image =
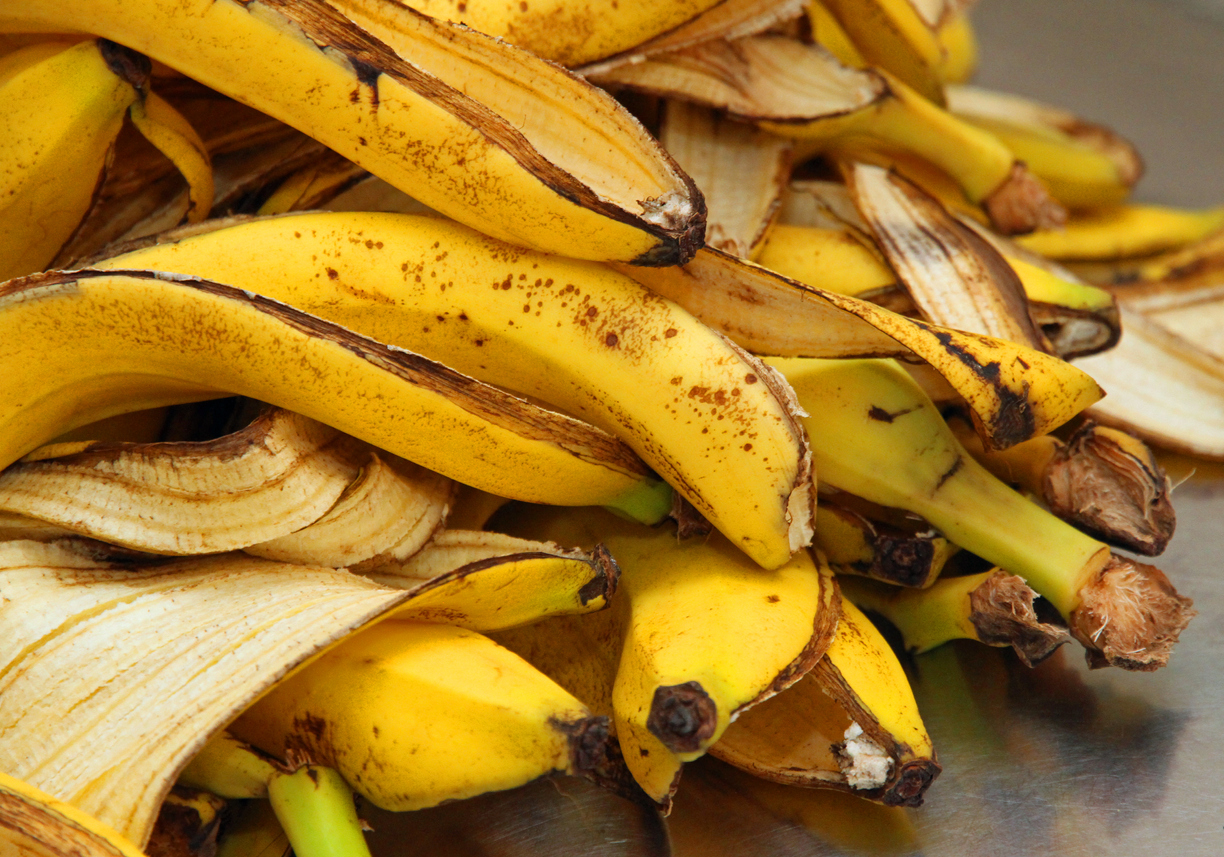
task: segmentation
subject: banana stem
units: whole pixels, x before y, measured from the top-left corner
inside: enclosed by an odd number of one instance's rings
[[[305,765],[290,773],[276,772],[268,782],[268,795],[273,809],[290,842],[297,857],[371,857],[355,808],[352,791],[336,770],[318,765]]]
[[[1065,627],[1041,622],[1034,608],[1034,593],[1020,578],[997,569],[978,574],[942,580],[925,590],[907,590],[873,584],[869,581],[848,579],[840,581],[842,593],[858,606],[884,616],[901,632],[907,649],[923,654],[953,639],[971,639],[992,646],[1011,646],[1029,667],[1043,660],[1072,638]]]
[[[621,517],[652,526],[661,522],[671,511],[673,504],[673,488],[665,481],[643,480],[629,491],[604,508]]]
[[[1066,618],[1080,605],[1080,592],[1111,559],[1108,547],[1076,529],[1004,485],[962,449],[949,475],[929,494],[918,494],[905,505],[929,520],[951,541],[1024,578],[1032,588],[1048,600]]]

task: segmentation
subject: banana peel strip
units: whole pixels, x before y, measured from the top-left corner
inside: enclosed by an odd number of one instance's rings
[[[941,326],[989,335],[1048,352],[1051,347],[1029,314],[1026,295],[1018,276],[997,250],[954,218],[938,201],[892,171],[871,164],[852,162],[843,165],[852,198],[894,271],[926,319]]]
[[[180,770],[209,737],[291,669],[410,597],[337,570],[298,567],[237,555],[171,561],[146,567],[122,567],[59,544],[12,542],[0,548],[0,595],[13,607],[3,612],[4,641],[0,654],[0,719],[7,725],[0,747],[0,768],[100,819],[139,845],[147,841],[161,803]]]
[[[620,441],[586,423],[540,407],[405,350],[388,347],[267,298],[205,280],[153,272],[49,272],[0,286],[0,315],[23,335],[11,337],[8,357],[21,367],[42,364],[42,377],[53,379],[31,406],[28,371],[9,373],[10,382],[24,391],[4,394],[0,421],[5,427],[0,462],[6,465],[66,429],[117,413],[210,398],[229,391],[302,412],[424,466],[502,495],[555,493],[550,502],[608,503],[651,482],[647,466]],[[104,351],[105,359],[83,358],[79,349],[63,348],[65,332],[76,324],[87,356]],[[78,397],[51,394],[87,383],[93,393],[87,410],[73,404]],[[162,321],[148,326],[151,313]],[[320,396],[320,378],[329,392]]]
[[[1123,428],[1152,444],[1206,458],[1224,461],[1224,359],[1202,349],[1123,303],[1120,311],[1125,334],[1113,350],[1077,361],[1077,365],[1111,390],[1108,397],[1090,409],[1088,414],[1102,423]]]
[[[0,852],[28,857],[144,857],[144,853],[126,837],[73,806],[57,799],[5,773],[0,772]]]
[[[1103,391],[1088,374],[1053,356],[1012,343],[977,334],[946,329],[892,313],[871,303],[809,286],[714,250],[704,249],[686,266],[663,269],[615,266],[639,282],[674,301],[751,352],[773,356],[861,357],[884,356],[928,362],[963,397],[973,414],[976,427],[990,449],[1002,449],[1058,427],[1102,397]]]
[[[330,510],[359,473],[361,462],[369,453],[365,444],[304,416],[276,408],[238,432],[210,441],[194,443],[108,443],[58,444],[39,448],[0,473],[0,510],[31,517],[82,536],[156,554],[183,555],[223,552],[286,536],[316,521]]]
[[[621,571],[603,545],[596,545],[590,553],[562,548],[553,544],[482,532],[453,530],[440,533],[427,547],[403,564],[384,565],[363,575],[386,587],[409,590],[413,599],[393,613],[395,618],[451,624],[485,633],[513,628],[553,616],[592,612],[603,609],[616,591]]]
[[[615,590],[619,570],[604,550],[589,555],[557,549],[468,564],[407,588],[390,589],[348,571],[273,562],[236,553],[139,565],[110,562],[85,546],[68,543],[7,542],[0,549],[0,601],[18,606],[0,616],[5,642],[0,649],[0,716],[8,724],[0,750],[0,768],[94,815],[137,843],[148,839],[160,805],[179,772],[214,734],[284,675],[359,628],[384,618],[445,622],[479,630],[498,630],[552,615],[601,609]],[[240,611],[219,610],[224,605],[244,605]]]
[[[661,142],[702,191],[707,205],[706,245],[748,259],[763,240],[779,208],[781,195],[790,177],[792,142],[747,125],[731,121],[709,109],[679,101],[669,101],[666,106],[660,137]]]
[[[360,472],[337,502],[320,517],[303,527],[271,540],[245,547],[246,553],[280,561],[353,569],[412,556],[443,526],[456,483],[436,473],[387,453],[370,452]]]
[[[765,779],[795,785],[841,789],[892,806],[921,806],[924,793],[941,770],[903,669],[890,647],[859,609],[843,598],[841,623],[826,656],[792,688],[740,717],[711,749],[711,755]]]

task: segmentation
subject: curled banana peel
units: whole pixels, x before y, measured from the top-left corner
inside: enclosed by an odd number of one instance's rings
[[[947,329],[898,315],[872,303],[801,283],[750,263],[707,248],[681,269],[620,268],[654,291],[676,301],[708,325],[724,333],[750,352],[765,355],[827,357],[890,356],[927,361],[969,404],[978,431],[990,448],[1002,449],[1033,436],[1049,432],[1098,400],[1104,391],[1083,371],[1053,356],[1004,340]]]
[[[0,317],[11,338],[5,357],[14,362],[0,422],[5,431],[0,460],[6,465],[66,429],[120,412],[206,399],[231,391],[295,410],[440,473],[505,496],[549,501],[616,505],[649,518],[659,483],[628,447],[587,423],[546,410],[411,353],[391,348],[267,299],[228,286],[167,274],[79,272],[46,274],[9,283],[0,295]],[[41,394],[32,400],[30,368],[37,366]]]
[[[223,729],[211,737],[180,772],[176,783],[180,785],[206,790],[218,796],[229,799],[246,799],[267,798],[268,782],[277,771],[275,760],[235,737]]]
[[[290,749],[337,770],[353,788],[377,806],[397,811],[429,807],[445,801],[518,786],[553,772],[580,773],[601,766],[608,732],[606,719],[591,715],[584,705],[522,659],[478,633],[447,625],[397,621],[381,623],[353,636],[274,687],[229,727],[236,736],[280,757]]]
[[[272,539],[243,547],[247,553],[281,561],[349,568],[356,571],[406,559],[416,554],[443,526],[455,488],[453,481],[390,454],[369,451],[361,470],[333,505],[320,517],[303,527]]]
[[[810,225],[814,220],[806,211],[794,219],[810,222],[782,222],[773,226],[754,259],[757,264],[804,283],[871,302],[898,313],[912,316],[919,311],[870,235],[837,220],[826,226]],[[1054,266],[985,229],[976,232],[994,244],[1022,285],[1030,315],[1057,355],[1066,360],[1113,348],[1122,333],[1116,300],[1108,290],[1083,283],[1067,270]],[[789,214],[796,215],[796,206],[791,204]]]
[[[1094,406],[1088,413],[1092,418],[1134,434],[1154,445],[1216,460],[1224,458],[1224,359],[1123,303],[1120,314],[1127,334],[1113,350],[1079,360],[1080,366],[1112,390],[1108,400]]]
[[[405,9],[402,36],[413,44],[394,50],[321,0],[258,0],[254,3],[223,0],[186,10],[175,0],[143,0],[138,9],[117,0],[82,8],[69,0],[8,3],[0,15],[0,29],[41,31],[82,30],[117,39],[306,133],[435,209],[513,243],[583,258],[628,260],[641,264],[674,264],[687,260],[702,241],[705,211],[698,191],[640,125],[607,94],[538,57],[488,36]],[[229,61],[237,53],[247,57],[241,64]]]
[[[0,123],[1,150],[7,167],[0,175],[0,281],[45,269],[72,239],[96,205],[126,115],[130,115],[139,132],[172,161],[187,180],[194,207],[189,216],[192,221],[204,218],[212,204],[213,179],[206,149],[185,118],[149,89],[149,62],[145,57],[117,44],[101,39],[76,40],[64,35],[57,40],[37,42],[5,57],[0,72],[0,93],[6,108]]]
[[[997,92],[974,86],[947,86],[946,91],[950,112],[964,120],[995,135],[1047,186],[1054,197],[1072,210],[1118,205],[1124,202],[1143,173],[1144,165],[1134,146],[1108,127],[1085,121],[1071,112],[1013,94]]]
[[[595,0],[579,3],[549,0],[527,4],[509,4],[488,0],[467,0],[461,8],[443,0],[409,0],[401,6],[370,0],[328,0],[332,5],[377,37],[397,48],[395,36],[403,30],[407,6],[433,17],[461,22],[478,31],[497,37],[539,56],[564,66],[580,66],[629,50],[680,26],[713,7],[725,4],[726,0],[696,0],[692,2],[647,2],[643,0]]]
[[[708,108],[672,99],[666,103],[660,130],[660,141],[701,190],[707,205],[706,245],[745,258],[752,258],[761,245],[779,210],[780,198],[791,174],[793,142],[746,124],[734,121]]]
[[[892,361],[769,359],[787,377],[810,414],[805,420],[822,482],[880,504],[906,509],[924,517],[956,544],[1021,577],[1066,619],[1073,635],[1084,645],[1092,666],[1114,665],[1133,670],[1155,670],[1166,663],[1178,636],[1195,614],[1190,600],[1180,595],[1160,570],[1113,555],[1107,546],[1036,505],[994,477],[960,446],[933,403],[907,373]]]
[[[594,78],[600,85],[624,87],[668,98],[677,98],[727,111],[734,117],[757,124],[773,133],[803,141],[805,154],[815,154],[827,146],[849,147],[857,141],[902,149],[927,160],[956,180],[969,200],[982,205],[997,229],[1010,235],[1062,223],[1066,213],[1005,146],[992,135],[958,119],[883,70],[847,68],[822,49],[781,36],[763,35],[728,41],[716,41],[611,70]]]
[[[943,14],[936,14],[934,20],[928,20],[924,12],[934,11],[929,4],[919,4],[904,0],[818,0],[838,22],[867,63],[887,70],[932,102],[941,105],[945,102],[940,71],[947,60],[937,29]],[[952,4],[940,3],[935,6],[944,7]]]
[[[192,443],[71,443],[41,447],[0,473],[0,509],[51,524],[63,531],[146,552],[173,555],[223,552],[286,536],[327,515],[358,475],[367,446],[309,418],[276,408],[236,433],[211,441]]]
[[[681,307],[608,267],[518,249],[454,223],[419,215],[335,213],[302,214],[245,222],[132,251],[99,263],[106,268],[143,268],[203,276],[255,291],[389,344],[410,349],[483,380],[552,405],[617,435],[724,533],[764,567],[778,567],[811,539],[806,451],[789,392],[756,362]],[[527,499],[473,477],[459,480],[504,496]]]
[[[648,797],[666,807],[676,787],[682,763],[700,757],[740,713],[790,686],[812,667],[827,648],[837,622],[837,604],[829,568],[818,568],[806,552],[800,552],[784,567],[769,573],[755,567],[716,534],[705,540],[678,541],[670,528],[649,529],[598,510],[562,510],[539,507],[525,509],[514,519],[498,518],[513,531],[578,544],[605,543],[622,569],[621,590],[605,622],[615,622],[615,634],[595,632],[606,649],[604,664],[616,664],[611,699],[615,728],[626,764]],[[548,634],[542,624],[524,633]]]
[[[0,845],[6,852],[37,857],[144,857],[144,852],[129,839],[85,812],[5,773],[0,772]]]
[[[1164,253],[1173,253],[1207,239],[1224,227],[1224,207],[1198,210],[1179,209],[1161,206],[1132,204],[1103,207],[1075,214],[1060,230],[1035,232],[1017,239],[1021,246],[1047,257],[1068,262],[1104,262]],[[1156,272],[1139,267],[1141,271],[1150,274]],[[1159,261],[1151,260],[1148,264],[1159,265]]]
[[[1064,625],[1043,620],[1034,606],[1035,593],[1018,577],[998,569],[940,580],[925,590],[901,589],[862,579],[839,579],[842,594],[860,608],[881,615],[900,630],[906,649],[922,654],[953,639],[971,639],[992,646],[1010,646],[1024,663],[1031,667],[1053,654],[1057,647],[1072,640]]]
[[[961,420],[949,419],[949,424],[965,448],[998,478],[1040,498],[1053,513],[1102,541],[1151,557],[1162,553],[1174,533],[1176,518],[1170,498],[1171,481],[1151,450],[1142,441],[1125,432],[1086,421],[1064,442],[1052,436],[1032,439],[1002,452],[986,453]]]
[[[860,575],[903,587],[925,588],[935,582],[947,561],[960,549],[918,516],[868,503],[842,491],[820,496],[813,545],[825,556],[836,574]]]
[[[431,543],[403,564],[381,565],[363,575],[384,586],[408,590],[411,599],[389,615],[393,619],[443,623],[482,632],[506,630],[554,616],[602,611],[614,597],[620,577],[620,568],[602,544],[596,544],[589,552],[561,548],[557,545],[491,533],[448,530],[438,534]]]
[[[1026,345],[1036,350],[1051,352],[1051,345],[1031,317],[1024,288],[1017,274],[993,247],[951,215],[938,201],[895,173],[875,165],[851,161],[842,165],[851,197],[888,262],[925,319],[945,327],[976,332]]]
[[[844,790],[892,806],[921,806],[925,791],[941,770],[903,668],[882,636],[856,606],[845,599],[839,629],[823,660],[793,687],[741,715],[710,750],[714,756],[764,779],[786,784]]]
[[[183,767],[207,739],[292,668],[411,597],[342,571],[285,565],[236,554],[140,564],[99,559],[96,548],[17,541],[0,545],[5,594],[24,609],[4,611],[0,713],[11,726],[0,750],[0,769],[72,804],[118,831],[139,847],[148,840],[161,802]],[[241,615],[218,615],[217,604],[244,603]],[[99,666],[88,670],[74,669],[84,651]]]

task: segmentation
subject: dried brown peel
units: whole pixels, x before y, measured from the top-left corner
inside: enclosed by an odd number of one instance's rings
[[[745,124],[732,121],[708,109],[672,100],[667,105],[659,140],[701,189],[707,205],[706,245],[748,259],[761,243],[778,209],[780,196],[789,178],[793,143]]]
[[[805,786],[839,788],[888,805],[920,806],[923,794],[940,770],[899,662],[860,610],[843,601],[843,613],[837,636],[823,659],[793,687],[741,715],[710,750],[712,755],[768,780]]]
[[[12,542],[0,547],[0,588],[6,601],[23,605],[0,616],[0,718],[10,725],[0,749],[0,768],[94,816],[138,844],[147,840],[159,807],[179,771],[208,738],[292,667],[409,597],[341,571],[289,566],[234,554],[133,566],[101,562],[64,545]],[[217,610],[223,603],[242,603],[238,613]],[[87,657],[90,669],[78,668]]]
[[[1164,573],[1157,568],[1115,555],[1079,592],[1080,604],[1069,617],[1071,632],[1086,648],[1089,665],[1094,668],[1113,666],[1135,671],[1153,671],[1165,665],[1180,634],[1197,613],[1192,607],[1192,600],[1178,594]]]
[[[1053,356],[976,334],[945,329],[897,315],[871,303],[802,284],[752,264],[706,248],[687,266],[666,269],[618,268],[656,292],[674,300],[705,323],[753,353],[778,356],[885,356],[923,360],[936,369],[966,400],[975,417],[975,425],[991,447],[1001,449],[1056,428],[1099,399],[1103,390],[1085,374]]]
[[[274,539],[244,547],[247,553],[281,561],[357,569],[358,564],[390,561],[395,556],[410,556],[418,551],[442,525],[455,489],[452,481],[433,472],[392,455],[371,452],[360,473],[326,513],[306,526]]]
[[[145,857],[144,852],[124,836],[73,806],[63,802],[0,771],[0,852],[25,857]]]
[[[144,848],[149,857],[215,857],[217,850],[217,837],[227,805],[225,800],[201,789],[191,788],[176,785],[167,796],[161,807],[149,841]]]
[[[1050,198],[1049,193],[1037,178],[1017,162],[1003,182],[981,201],[993,225],[1005,234],[1024,234],[1040,229],[1055,229],[1065,224],[1067,216],[1065,210]]]
[[[195,443],[99,443],[43,447],[0,472],[0,510],[33,518],[80,535],[152,553],[178,555],[224,552],[285,535],[308,525],[329,510],[356,475],[366,445],[308,418],[277,408],[236,433],[211,441]]]
[[[947,211],[939,202],[905,179],[878,166],[851,162],[843,166],[852,198],[890,264],[926,319],[942,326],[994,336],[1048,352],[1051,347],[1030,316],[1024,288],[1014,270],[996,250]]]
[[[1116,430],[1097,426],[1089,421],[1074,433],[1065,446],[1057,451],[1045,471],[1043,497],[1052,512],[1098,538],[1147,556],[1154,556],[1163,552],[1173,534],[1176,522],[1174,510],[1169,497],[1171,482],[1151,451],[1139,440]]]
[[[1022,662],[1031,667],[1048,657],[1059,647],[1072,639],[1063,625],[1041,621],[1034,607],[1035,592],[1017,576],[997,570],[969,594],[970,606],[969,620],[976,631],[978,640],[991,646],[1011,646]]]

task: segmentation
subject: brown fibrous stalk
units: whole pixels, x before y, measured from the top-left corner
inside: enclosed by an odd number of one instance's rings
[[[1020,162],[1016,162],[1008,176],[982,203],[994,227],[1006,235],[1023,234],[1039,229],[1059,228],[1066,223],[1067,213],[1059,203],[1050,197],[1045,187]]]
[[[1086,422],[1054,456],[1043,477],[1044,499],[1055,514],[1103,541],[1150,557],[1162,553],[1173,534],[1176,522],[1175,513],[1169,497],[1171,482],[1153,456],[1134,453],[1123,448],[1113,439],[1098,432],[1094,423]]]
[[[998,571],[970,593],[970,620],[976,630],[980,641],[989,645],[1005,646],[1010,645],[1025,664],[1031,667],[1048,657],[1060,646],[1071,641],[1071,636],[1065,627],[1041,621],[1034,606],[1035,593],[1020,577],[1002,571]]]
[[[1096,577],[1079,590],[1081,604],[1069,616],[1070,632],[1086,647],[1089,666],[1093,668],[1115,666],[1134,671],[1153,671],[1165,665],[1181,632],[1196,614],[1191,599],[1179,595],[1164,573],[1155,567],[1115,555]]]

